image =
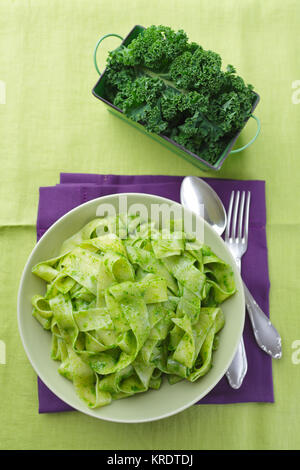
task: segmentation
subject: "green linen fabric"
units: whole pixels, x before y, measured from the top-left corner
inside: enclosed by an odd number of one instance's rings
[[[222,0],[151,0],[88,0],[0,0],[0,159],[1,163],[0,212],[1,267],[0,272],[0,344],[6,348],[6,364],[0,363],[0,449],[295,449],[300,447],[300,356],[297,352],[300,342],[300,252],[298,248],[300,220],[299,178],[300,112],[300,71],[299,38],[300,4],[298,0]],[[255,86],[262,99],[256,111],[262,123],[261,135],[255,143],[241,154],[230,156],[218,174],[208,173],[204,175],[241,179],[265,179],[267,195],[267,229],[271,286],[270,308],[272,320],[283,337],[283,358],[273,364],[275,404],[252,404],[195,406],[171,418],[152,423],[127,425],[100,421],[76,412],[45,415],[38,415],[36,376],[25,354],[17,330],[16,300],[19,281],[25,262],[36,241],[35,227],[39,187],[58,183],[60,171],[89,173],[203,175],[199,170],[125,123],[108,113],[103,104],[92,96],[91,90],[98,78],[93,65],[93,49],[100,35],[113,32],[124,36],[135,25],[165,24],[187,32],[190,39],[220,53],[224,64],[230,63],[236,66],[238,73]],[[99,65],[103,68],[107,52],[118,45],[118,38],[109,38],[99,49]],[[255,133],[255,122],[250,121],[237,142],[244,145]]]

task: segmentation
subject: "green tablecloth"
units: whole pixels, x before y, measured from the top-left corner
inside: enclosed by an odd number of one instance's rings
[[[300,215],[299,180],[300,109],[298,88],[300,77],[299,34],[300,6],[299,0],[222,0],[125,0],[115,2],[108,0],[7,0],[0,3],[0,155],[1,162],[0,209],[1,265],[0,274],[0,340],[6,347],[6,364],[0,364],[0,449],[49,449],[77,448],[88,449],[291,449],[300,447],[300,368],[295,341],[300,339],[299,291],[300,275],[300,253],[298,248]],[[267,229],[271,286],[271,318],[283,336],[283,358],[274,364],[275,404],[249,404],[209,406],[195,406],[176,416],[154,423],[131,425],[103,422],[75,412],[38,416],[36,376],[24,352],[17,329],[16,302],[19,279],[26,260],[36,241],[35,227],[39,186],[57,184],[60,171],[129,174],[201,174],[197,169],[158,144],[109,114],[101,103],[92,96],[91,90],[97,79],[92,59],[94,46],[100,35],[111,32],[124,36],[135,25],[164,24],[184,29],[192,40],[220,53],[224,64],[232,63],[247,81],[254,84],[262,99],[256,111],[262,122],[262,132],[256,143],[241,154],[229,158],[218,176],[222,178],[265,179],[267,183]],[[104,66],[107,51],[117,46],[119,39],[111,38],[104,43],[99,56],[100,66]],[[250,122],[238,142],[245,144],[255,132],[255,122]]]

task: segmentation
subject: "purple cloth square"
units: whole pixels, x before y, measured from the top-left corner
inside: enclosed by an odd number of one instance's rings
[[[37,223],[37,238],[39,239],[50,226],[59,218],[73,208],[87,201],[98,197],[115,193],[134,192],[140,192],[158,195],[180,202],[180,187],[183,177],[162,175],[106,175],[61,173],[60,184],[52,187],[41,187]],[[242,276],[248,287],[265,313],[269,316],[269,290],[270,286],[268,270],[268,258],[266,236],[266,227],[265,182],[256,180],[230,180],[210,178],[204,178],[207,183],[211,185],[220,197],[227,210],[230,196],[232,190],[251,190],[251,198],[248,249],[242,260]],[[255,402],[274,402],[272,371],[272,359],[261,350],[256,344],[249,319],[246,314],[244,333],[244,339],[248,362],[248,372],[240,389],[232,390],[224,376],[213,390],[198,403],[201,404],[221,404]],[[38,377],[39,413],[47,413],[65,411],[71,411],[71,407],[56,397]]]

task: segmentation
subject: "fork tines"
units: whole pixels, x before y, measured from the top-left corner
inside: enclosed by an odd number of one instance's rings
[[[232,191],[228,211],[228,217],[225,236],[225,239],[239,239],[247,242],[248,237],[249,221],[249,213],[251,193],[247,190],[247,197],[246,195],[246,191],[242,191],[241,195],[239,191]],[[238,234],[237,231],[237,221],[238,223]],[[244,225],[244,231],[242,230]]]

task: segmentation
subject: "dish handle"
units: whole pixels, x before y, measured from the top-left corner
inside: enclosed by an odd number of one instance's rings
[[[108,37],[116,37],[122,40],[123,42],[123,38],[120,35],[112,33],[110,33],[101,37],[98,41],[95,48],[94,53],[94,63],[96,70],[100,76],[101,74],[101,73],[98,67],[97,60],[97,52],[98,48],[102,41]]]
[[[259,134],[261,129],[261,125],[260,121],[258,117],[252,114],[249,116],[256,120],[257,124],[257,130],[255,135],[254,136],[248,143],[241,147],[237,149],[231,151],[230,153],[233,154],[240,152],[250,146],[257,138]]]

